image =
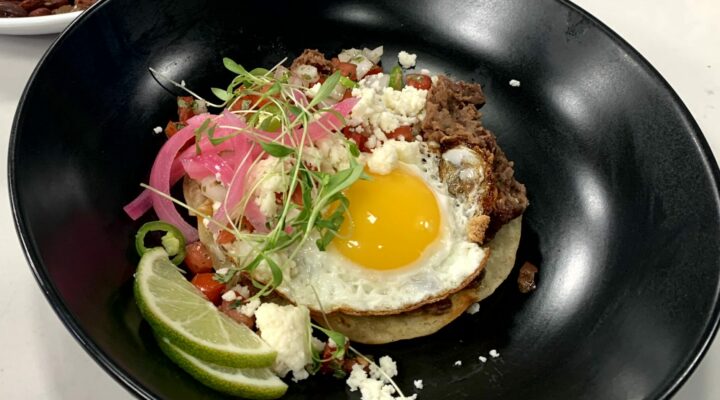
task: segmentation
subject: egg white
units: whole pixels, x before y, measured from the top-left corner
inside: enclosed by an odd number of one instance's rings
[[[354,263],[331,247],[324,252],[317,249],[314,238],[308,239],[297,253],[292,273],[285,274],[282,284],[276,289],[291,301],[315,310],[323,309],[326,313],[339,310],[352,314],[387,314],[411,309],[434,299],[438,299],[460,289],[479,272],[488,255],[488,250],[468,241],[466,229],[470,205],[461,203],[448,194],[446,185],[440,180],[438,173],[438,157],[427,150],[426,145],[418,146],[420,157],[410,158],[418,163],[398,162],[395,168],[401,168],[420,177],[435,196],[440,210],[441,222],[439,237],[426,249],[420,259],[409,265],[399,269],[382,271],[369,269]]]

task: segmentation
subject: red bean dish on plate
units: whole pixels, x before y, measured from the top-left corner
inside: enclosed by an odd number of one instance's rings
[[[96,0],[5,0],[0,2],[0,18],[16,18],[53,15],[85,10],[95,3]]]

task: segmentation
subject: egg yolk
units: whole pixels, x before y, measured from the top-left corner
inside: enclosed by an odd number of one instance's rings
[[[353,262],[369,269],[382,270],[396,269],[407,265],[420,258],[425,250],[438,236],[441,220],[439,206],[433,193],[422,178],[401,168],[397,168],[387,175],[370,174],[373,180],[359,180],[346,190],[345,194],[349,201],[349,207],[337,236],[333,241],[335,247],[340,253]]]

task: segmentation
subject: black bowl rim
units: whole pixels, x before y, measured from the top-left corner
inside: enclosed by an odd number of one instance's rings
[[[73,21],[48,48],[34,69],[22,94],[13,120],[8,151],[8,178],[9,194],[14,223],[24,254],[36,280],[46,298],[61,321],[92,359],[114,379],[133,395],[146,399],[157,398],[145,385],[133,378],[129,373],[114,362],[86,333],[73,318],[67,306],[62,300],[44,268],[22,215],[18,201],[15,173],[15,147],[19,124],[24,111],[24,104],[32,83],[48,56],[64,43],[65,38],[82,25],[84,21],[108,3],[108,0],[95,5]],[[554,0],[558,3],[581,15],[627,53],[629,57],[637,61],[640,68],[654,78],[667,92],[678,107],[678,111],[685,124],[691,127],[693,138],[702,155],[702,160],[712,178],[716,204],[720,204],[720,171],[711,149],[700,128],[687,107],[670,85],[651,63],[618,34],[594,16],[569,0]],[[675,375],[663,383],[658,399],[670,399],[690,377],[708,351],[720,326],[720,303],[716,302],[712,309],[710,326],[702,334],[701,342],[693,351],[695,355],[687,364],[682,366]]]

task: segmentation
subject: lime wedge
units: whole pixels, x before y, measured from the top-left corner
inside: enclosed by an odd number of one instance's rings
[[[161,349],[171,360],[196,379],[205,385],[223,393],[250,399],[275,399],[281,397],[287,391],[287,385],[281,380],[268,368],[238,368],[222,366],[201,360],[183,351],[172,343],[168,339],[157,336],[157,341]]]
[[[220,311],[199,292],[179,271],[172,263],[164,249],[157,248],[149,251],[142,256],[135,277],[134,291],[137,304],[143,316],[150,324],[157,335],[168,338],[174,344],[190,355],[212,363],[231,367],[246,368],[270,367],[273,363],[277,354],[262,339],[246,326],[234,321]]]

